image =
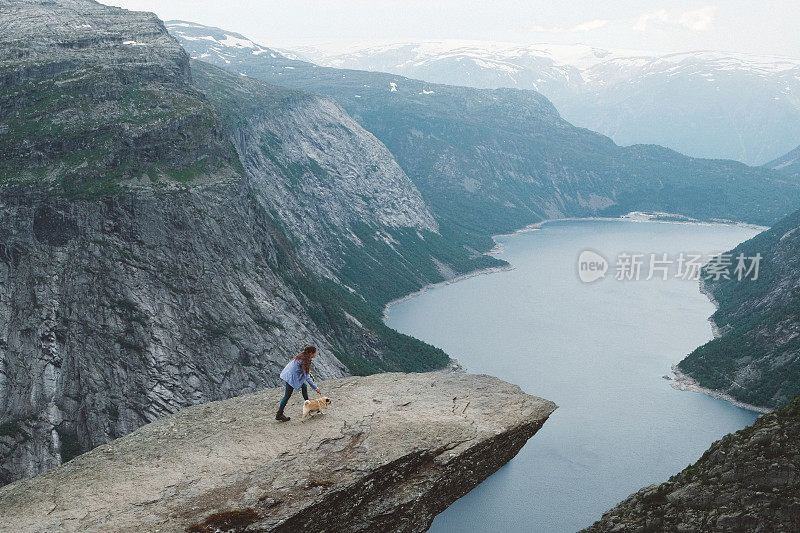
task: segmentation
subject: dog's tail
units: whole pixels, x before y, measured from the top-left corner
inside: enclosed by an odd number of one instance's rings
[[[304,405],[307,405],[311,403],[311,400],[305,400],[304,403]]]

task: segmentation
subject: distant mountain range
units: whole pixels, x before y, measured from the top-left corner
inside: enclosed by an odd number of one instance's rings
[[[764,165],[769,168],[780,172],[794,178],[800,177],[800,145],[797,148],[786,154]]]
[[[800,203],[797,182],[767,168],[752,168],[736,162],[694,159],[655,145],[616,146],[608,137],[574,126],[562,118],[551,102],[535,90],[485,89],[436,84],[385,73],[324,67],[286,57],[276,50],[266,48],[237,33],[183,21],[171,21],[166,26],[193,58],[208,62],[235,73],[279,85],[334,97],[364,128],[382,141],[418,188],[451,238],[467,229],[483,236],[510,231],[539,220],[568,216],[619,215],[634,210],[652,210],[678,213],[698,219],[734,219],[767,225],[795,210]]]
[[[521,46],[517,44],[482,42],[421,42],[385,45],[358,49],[345,53],[329,54],[313,48],[297,49],[299,54],[320,65],[342,68],[387,72],[437,83],[484,88],[510,87],[537,90],[549,98],[568,122],[606,134],[619,144],[649,143],[662,145],[695,157],[734,159],[749,164],[763,164],[800,144],[800,59],[705,51],[659,55],[623,50],[605,50],[582,45],[544,45]]]

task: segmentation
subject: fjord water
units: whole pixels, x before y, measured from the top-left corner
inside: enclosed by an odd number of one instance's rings
[[[498,238],[504,249],[499,255],[516,269],[470,278],[431,290],[390,307],[387,322],[391,327],[442,348],[461,362],[469,372],[490,374],[519,385],[525,392],[555,401],[560,407],[513,460],[435,519],[431,532],[500,531],[574,532],[598,519],[603,512],[643,486],[663,481],[699,458],[715,439],[752,423],[756,414],[702,394],[673,390],[663,376],[692,349],[713,338],[708,318],[715,308],[699,291],[697,282],[680,280],[616,281],[614,267],[619,252],[668,253],[671,259],[681,252],[719,253],[757,234],[755,229],[728,225],[705,225],[603,220],[549,222],[539,230]],[[605,278],[590,284],[579,281],[576,260],[584,249],[596,250],[612,263]],[[454,397],[470,391],[453,391]]]

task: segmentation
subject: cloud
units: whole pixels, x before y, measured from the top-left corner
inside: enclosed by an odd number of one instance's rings
[[[716,14],[717,7],[714,5],[707,5],[699,8],[681,11],[661,9],[656,11],[645,13],[637,17],[632,26],[635,31],[642,32],[646,31],[652,27],[668,28],[673,27],[679,27],[688,29],[694,31],[704,31],[708,30],[712,27]]]
[[[570,27],[547,27],[535,25],[527,29],[531,31],[539,33],[574,33],[592,31],[603,27],[612,21],[601,19],[596,19],[594,20],[586,21]]]
[[[710,29],[713,24],[716,14],[717,7],[714,5],[709,5],[698,9],[686,11],[682,14],[679,20],[680,24],[690,29],[697,31],[705,31]]]
[[[638,32],[645,32],[652,28],[669,29],[686,29],[694,31],[706,31],[712,28],[716,15],[717,5],[706,5],[701,7],[687,10],[673,9],[661,9],[640,14],[636,16],[611,20],[607,19],[597,19],[586,21],[569,27],[533,25],[522,29],[538,33],[558,34],[588,32],[602,28],[610,24],[629,27]]]
[[[607,25],[609,22],[608,20],[598,19],[594,19],[596,20],[587,21],[572,27],[567,31],[574,32],[589,31],[601,28]]]
[[[654,22],[661,23],[666,23],[669,19],[669,15],[667,11],[663,9],[661,10],[645,13],[638,17],[633,25],[633,29],[640,32],[646,31],[648,27]]]

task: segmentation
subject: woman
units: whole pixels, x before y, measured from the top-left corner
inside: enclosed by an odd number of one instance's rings
[[[286,382],[285,389],[285,394],[280,403],[279,408],[276,414],[276,420],[283,422],[290,420],[290,417],[284,415],[284,409],[294,390],[300,388],[304,399],[309,400],[306,384],[307,382],[319,395],[321,392],[314,382],[310,374],[311,359],[315,357],[316,353],[316,347],[312,346],[307,346],[302,352],[294,357],[285,367],[279,376]]]

